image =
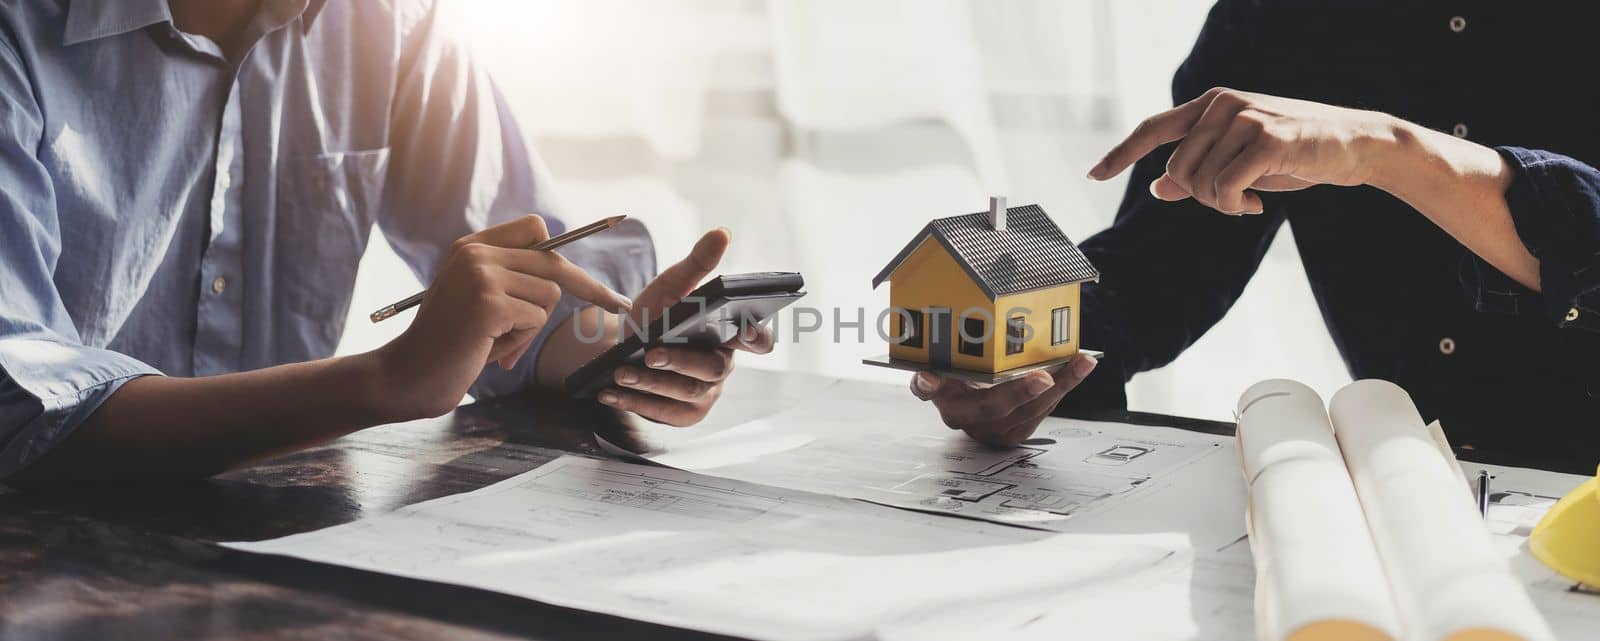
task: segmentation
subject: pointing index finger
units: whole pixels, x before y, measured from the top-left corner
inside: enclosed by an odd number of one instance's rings
[[[1203,114],[1211,99],[1209,93],[1187,103],[1150,117],[1140,123],[1126,138],[1111,149],[1102,160],[1091,169],[1089,177],[1096,180],[1106,180],[1119,174],[1138,160],[1162,145],[1184,138]]]
[[[613,313],[625,313],[633,303],[597,279],[582,267],[570,261],[555,251],[497,247],[492,250],[498,264],[513,271],[554,283],[564,293]]]
[[[598,306],[612,313],[625,313],[633,303],[598,280],[582,268],[551,251],[555,264],[555,268],[552,279],[566,292],[579,299]]]

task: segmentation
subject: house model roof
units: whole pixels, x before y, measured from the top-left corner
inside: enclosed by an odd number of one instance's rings
[[[1100,273],[1037,204],[1007,208],[1005,229],[995,229],[987,212],[935,219],[922,229],[872,280],[874,289],[887,280],[895,269],[930,236],[944,246],[991,300],[1001,296],[1037,289],[1099,279]]]

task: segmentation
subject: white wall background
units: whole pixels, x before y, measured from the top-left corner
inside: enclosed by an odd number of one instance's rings
[[[982,210],[989,194],[1005,194],[1012,204],[1039,203],[1077,240],[1109,224],[1125,182],[1093,183],[1082,177],[1099,155],[1144,116],[1169,106],[1170,77],[1189,49],[1210,4],[1200,0],[446,0],[461,19],[462,33],[511,101],[532,144],[548,161],[572,221],[576,223],[621,211],[651,226],[662,261],[675,260],[701,231],[718,225],[732,229],[736,241],[722,271],[793,270],[806,274],[812,307],[880,310],[887,292],[869,290],[869,279],[927,219]],[[1129,391],[1133,409],[1227,419],[1239,392],[1265,377],[1296,377],[1328,395],[1348,379],[1319,317],[1288,231],[1283,230],[1246,294],[1229,316],[1172,366],[1137,377]],[[376,237],[364,264],[343,352],[376,347],[401,328],[369,325],[361,315],[414,290],[418,283]],[[859,378],[903,381],[902,374],[858,365],[859,358],[885,350],[871,334],[863,344],[846,332],[842,345],[815,334],[743,366],[785,368]]]

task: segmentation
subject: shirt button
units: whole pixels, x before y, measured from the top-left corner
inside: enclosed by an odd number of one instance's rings
[[[1449,27],[1452,32],[1459,33],[1465,30],[1466,26],[1466,19],[1461,16],[1455,16],[1449,19]]]
[[[1456,350],[1456,343],[1451,337],[1445,337],[1439,340],[1438,348],[1441,354],[1446,355],[1452,355]]]
[[[1571,307],[1568,311],[1565,316],[1565,320],[1568,322],[1574,322],[1579,318],[1580,314],[1579,310],[1575,307]]]
[[[221,276],[217,276],[211,283],[211,290],[216,294],[221,294],[226,290],[227,282],[225,278]]]
[[[1452,133],[1455,137],[1462,138],[1467,138],[1469,130],[1465,123],[1458,123],[1453,126]]]

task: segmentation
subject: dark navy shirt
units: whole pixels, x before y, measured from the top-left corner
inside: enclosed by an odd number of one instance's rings
[[[1114,225],[1081,244],[1104,278],[1085,289],[1083,343],[1109,352],[1103,363],[1068,404],[1124,404],[1122,384],[1134,374],[1170,363],[1226,313],[1256,269],[1276,232],[1285,223],[1292,229],[1322,316],[1353,377],[1390,379],[1409,391],[1427,420],[1439,419],[1455,444],[1590,467],[1600,460],[1600,170],[1600,107],[1594,99],[1598,8],[1588,2],[1280,2],[1223,0],[1213,9],[1193,50],[1173,81],[1174,101],[1184,103],[1215,85],[1383,112],[1497,148],[1516,171],[1507,196],[1518,234],[1540,263],[1542,292],[1529,291],[1481,260],[1413,209],[1378,189],[1325,186],[1266,196],[1263,216],[1226,217],[1192,201],[1166,203],[1149,196],[1146,185],[1162,174],[1171,145],[1137,163]]]

